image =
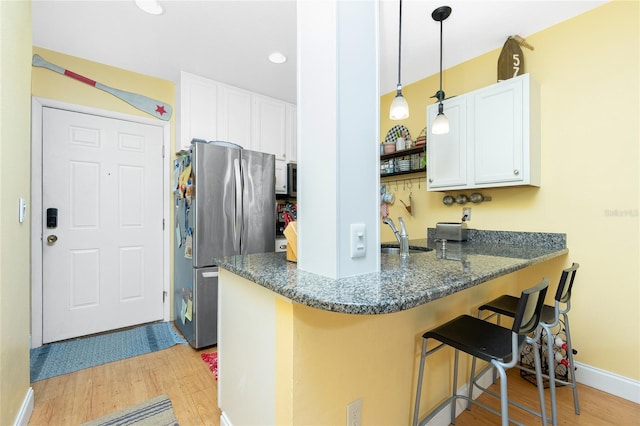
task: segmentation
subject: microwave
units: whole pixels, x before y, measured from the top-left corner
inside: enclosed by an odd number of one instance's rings
[[[287,195],[291,197],[297,197],[297,163],[287,163]]]

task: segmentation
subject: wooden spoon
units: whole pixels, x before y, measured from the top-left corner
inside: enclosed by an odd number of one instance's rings
[[[401,199],[400,201],[404,206],[409,213],[410,214],[412,215],[412,209],[411,205],[407,206],[409,205],[405,204]]]

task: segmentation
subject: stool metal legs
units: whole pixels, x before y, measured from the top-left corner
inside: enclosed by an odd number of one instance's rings
[[[508,399],[506,369],[517,365],[518,360],[514,357],[507,363],[494,360],[477,375],[481,376],[490,367],[500,375],[500,394],[495,393],[476,384],[475,369],[476,357],[473,358],[469,384],[469,396],[457,395],[457,389],[459,358],[459,350],[454,348],[454,360],[453,387],[452,394],[444,401],[434,409],[423,419],[419,421],[419,409],[426,357],[446,345],[441,343],[436,347],[427,351],[427,339],[423,338],[414,411],[412,426],[424,426],[437,415],[447,404],[451,404],[450,423],[455,425],[456,411],[456,402],[457,398],[467,399],[469,411],[472,403],[477,405],[501,417],[501,426],[508,426],[510,421],[518,425],[524,426],[508,417],[508,406],[511,404],[530,413],[540,417],[543,426],[547,424],[546,412],[544,398],[544,387],[542,379],[540,351],[534,351],[535,369],[540,407],[540,413]],[[500,398],[501,404],[500,412],[472,399],[473,385],[496,397]],[[540,333],[536,333],[536,339],[526,338],[527,343],[535,344]],[[513,341],[513,345],[517,346],[517,342]]]
[[[418,426],[419,406],[421,395],[421,391],[423,379],[425,358],[426,355],[427,339],[423,339],[423,342],[421,352],[421,356],[419,368],[418,380],[418,384],[416,394],[416,398],[414,406],[414,413],[412,425],[415,426]]]
[[[536,377],[536,383],[540,399],[544,401],[544,384],[543,380],[547,375],[542,374],[540,352],[537,347],[541,341],[540,337],[542,329],[547,337],[547,361],[549,365],[550,401],[551,399],[551,418],[547,419],[544,405],[542,403],[540,413],[534,411],[515,402],[510,402],[514,405],[532,414],[534,414],[548,421],[550,420],[553,426],[557,426],[557,416],[555,378],[553,347],[553,335],[551,329],[554,325],[540,323],[539,327],[534,338],[528,338],[526,342],[533,346],[534,360],[534,372],[521,366],[516,362],[515,366],[520,369],[531,373],[535,373]],[[497,397],[500,396],[490,391],[475,383],[475,374],[476,358],[473,358],[471,372],[471,383],[468,394],[469,402],[466,409],[471,410],[471,401],[474,385],[484,391]],[[494,385],[496,381],[496,374],[497,368],[492,371],[493,381]],[[499,322],[500,315],[495,313],[484,319],[488,320],[496,314]],[[486,367],[476,376],[480,377],[486,371]],[[477,317],[481,318],[481,312],[479,312]]]
[[[547,346],[548,368],[550,395],[552,419],[552,425],[557,426],[557,411],[556,394],[555,363],[555,359],[553,351],[553,335],[551,329],[547,324],[541,323],[540,325],[544,330],[547,337]],[[534,355],[538,354],[538,351],[536,350]]]
[[[538,396],[540,403],[540,412],[508,399],[507,394],[507,385],[505,368],[518,367],[518,360],[514,358],[507,364],[493,360],[476,375],[475,371],[477,358],[473,357],[472,362],[468,394],[466,398],[468,402],[467,406],[467,410],[471,410],[471,404],[479,405],[488,410],[500,415],[500,414],[473,400],[473,390],[474,386],[486,393],[501,399],[501,407],[503,419],[503,425],[509,404],[513,405],[529,413],[540,417],[543,425],[546,425],[549,420],[546,415],[546,409],[544,399],[544,388],[541,364],[541,359],[539,351],[534,350],[534,363]],[[490,367],[492,370],[493,382],[495,385],[496,373],[500,375],[500,394],[494,392],[478,384],[477,379],[484,375]],[[537,330],[535,338],[527,338],[526,342],[533,345],[537,345],[540,330]],[[511,421],[516,424],[518,423],[512,420]],[[507,417],[507,424],[509,420]]]
[[[574,405],[575,413],[579,415],[580,413],[576,379],[575,376],[575,368],[573,356],[573,348],[571,340],[571,336],[569,326],[569,321],[568,316],[566,312],[561,312],[564,319],[564,322],[567,346],[567,351],[569,364],[568,368],[571,382],[569,385],[572,387],[573,393]],[[568,311],[570,307],[568,305],[567,310]]]
[[[559,312],[563,319],[567,346],[566,351],[569,364],[567,368],[569,374],[570,382],[565,381],[557,378],[555,370],[555,360],[553,348],[554,344],[553,329],[560,323],[559,319],[549,324],[541,322],[539,326],[544,329],[547,339],[548,374],[552,416],[552,423],[554,426],[558,425],[557,403],[556,397],[557,391],[556,386],[558,383],[572,387],[575,413],[580,414],[578,397],[577,392],[577,384],[575,378],[575,369],[573,357],[573,350],[570,333],[568,315],[564,312],[560,310]]]
[[[424,372],[425,359],[429,355],[437,351],[446,345],[442,343],[427,352],[427,339],[423,338],[423,342],[421,352],[421,357],[419,369],[417,390],[416,393],[416,398],[414,408],[414,413],[412,425],[415,426],[427,424],[449,401],[453,400],[451,416],[451,423],[455,425],[455,397],[449,397],[435,409],[433,410],[431,414],[418,423],[419,409]],[[454,379],[454,396],[457,383],[458,352],[456,349],[455,354]]]
[[[556,426],[558,423],[557,401],[556,397],[557,391],[557,384],[567,385],[572,387],[575,413],[580,414],[574,363],[573,356],[573,347],[572,347],[568,316],[566,312],[570,309],[570,305],[563,311],[556,305],[556,320],[550,323],[541,322],[539,326],[543,330],[546,337],[546,349],[548,369],[548,375],[544,374],[541,377],[549,379],[549,386],[551,406],[551,419],[552,425]],[[567,366],[570,381],[565,381],[557,378],[555,370],[554,343],[553,329],[563,322],[567,345],[566,349],[569,365]],[[495,312],[483,319],[488,320],[495,316],[497,317],[497,323],[499,326],[501,315]],[[534,372],[530,369],[520,366],[517,367],[532,374]],[[472,398],[473,386],[469,387],[468,398]],[[472,363],[472,376],[475,371],[475,358]],[[494,385],[496,381],[496,370],[492,372]],[[478,318],[482,318],[483,310],[478,310]],[[564,321],[558,321],[561,314]],[[466,409],[470,409],[470,401]]]

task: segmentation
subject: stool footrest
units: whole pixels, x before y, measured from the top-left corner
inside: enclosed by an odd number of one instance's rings
[[[478,379],[482,377],[486,373],[494,368],[492,364],[488,364],[477,373],[475,377],[471,378],[471,386],[474,386],[481,391],[498,399],[500,399],[500,394],[493,391],[483,386],[478,383]],[[508,403],[520,409],[538,417],[541,418],[541,413],[507,398]],[[546,422],[552,423],[552,418],[547,416]],[[470,401],[478,405],[482,404],[472,400]],[[522,369],[522,366],[516,365],[517,368]],[[469,397],[465,396],[464,399],[470,400]],[[531,371],[535,376],[535,371],[531,370]],[[500,415],[499,413],[496,414]]]
[[[541,413],[519,403],[511,400],[512,399],[507,399],[507,402],[513,406],[518,408],[529,413],[538,417],[541,417]],[[500,394],[493,391],[480,385],[474,380],[473,385],[485,393],[494,397],[500,400]],[[546,421],[552,424],[552,418],[547,416]],[[479,405],[483,405],[475,400],[470,400],[473,403]],[[488,410],[493,412],[499,416],[501,414],[493,410]],[[470,399],[465,396],[464,398],[468,400]]]
[[[418,426],[423,426],[427,424],[437,415],[451,404],[455,404],[458,399],[462,399],[467,401],[484,409],[494,414],[499,417],[502,416],[500,412],[482,403],[475,400],[471,399],[464,395],[454,395],[450,396],[434,409],[425,417],[418,422]],[[524,426],[524,424],[518,422],[511,418],[508,418],[509,422],[519,426]],[[513,404],[517,407],[518,405]]]

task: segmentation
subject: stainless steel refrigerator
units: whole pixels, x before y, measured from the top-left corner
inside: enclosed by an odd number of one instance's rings
[[[201,348],[217,344],[218,268],[213,258],[232,255],[271,252],[275,250],[275,155],[246,150],[229,142],[211,142],[193,140],[188,153],[176,159],[174,174],[175,241],[174,252],[174,309],[176,326],[194,348]]]

